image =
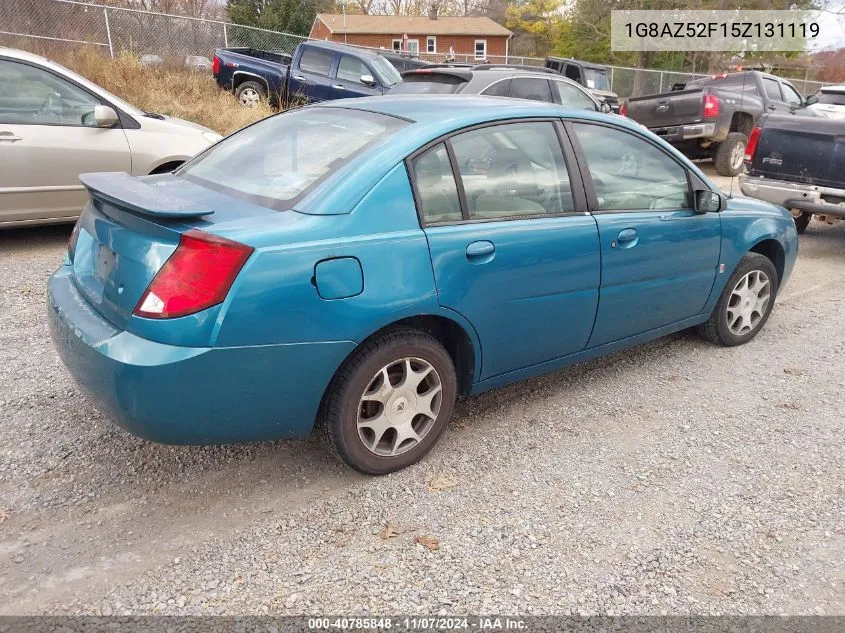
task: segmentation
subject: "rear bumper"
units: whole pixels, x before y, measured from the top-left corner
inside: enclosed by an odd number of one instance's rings
[[[312,428],[323,393],[337,367],[355,346],[353,342],[312,343],[220,348],[179,347],[151,341],[117,329],[97,314],[77,290],[68,266],[63,266],[49,279],[47,309],[51,336],[58,353],[74,379],[100,409],[122,428],[145,439],[168,444],[214,444],[264,440],[308,435]]]
[[[845,198],[845,190],[777,180],[741,175],[739,179],[740,189],[744,195],[776,204],[791,210],[796,209],[810,213],[821,214],[838,217],[845,217],[845,207],[825,202],[821,196],[830,195]]]
[[[701,123],[695,124],[665,127],[655,127],[649,128],[650,131],[669,142],[678,142],[692,139],[703,138],[711,138],[715,135],[716,123]]]

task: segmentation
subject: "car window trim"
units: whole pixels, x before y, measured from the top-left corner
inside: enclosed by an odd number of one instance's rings
[[[428,142],[407,156],[404,160],[421,229],[439,226],[455,226],[465,224],[512,221],[589,215],[587,198],[583,180],[578,167],[574,151],[560,125],[560,117],[528,117],[522,118],[504,119],[466,126],[442,135]],[[469,211],[455,156],[449,141],[453,137],[463,133],[513,123],[552,123],[564,158],[564,166],[567,172],[575,210],[552,214],[521,215],[496,218],[469,218]],[[435,222],[426,222],[423,214],[421,200],[413,168],[413,161],[441,143],[446,147],[461,206],[462,220]]]
[[[687,196],[692,195],[693,187],[691,170],[678,159],[650,139],[634,131],[603,122],[577,118],[561,119],[564,130],[573,148],[583,182],[586,195],[588,210],[591,215],[598,215],[618,213],[637,213],[659,211],[665,213],[674,211],[671,209],[663,209],[657,210],[648,208],[624,209],[599,209],[598,199],[585,153],[577,137],[573,124],[587,124],[617,130],[640,139],[652,146],[674,162],[683,170],[687,183]],[[689,199],[690,206],[676,209],[679,210],[694,209],[694,201]]]
[[[67,77],[49,68],[27,60],[0,56],[0,61],[16,63],[28,66],[40,70],[49,74],[61,81],[68,83],[92,97],[99,105],[105,105],[114,109],[118,116],[119,122],[119,126],[110,129],[140,129],[141,125],[130,115],[107,99],[93,92],[86,87]],[[95,126],[88,126],[81,124],[47,123],[31,122],[23,122],[21,123],[0,123],[0,125],[36,125],[58,127],[76,127],[96,129],[108,129]]]

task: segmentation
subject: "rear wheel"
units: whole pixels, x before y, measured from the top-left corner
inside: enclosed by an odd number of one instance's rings
[[[382,475],[404,468],[418,461],[433,447],[451,417],[457,389],[455,370],[450,355],[435,338],[419,330],[408,328],[397,328],[371,338],[355,351],[339,370],[329,386],[318,415],[318,428],[330,450],[353,468],[365,474]]]
[[[748,342],[762,329],[771,314],[778,288],[777,270],[767,257],[757,253],[748,253],[742,259],[726,285],[718,302],[708,321],[698,327],[699,333],[711,342],[727,346],[734,346]]]
[[[717,146],[713,159],[715,168],[718,174],[724,176],[734,176],[740,173],[743,163],[747,143],[747,139],[746,135],[738,132],[728,133],[727,138]]]
[[[251,81],[246,81],[238,85],[235,91],[235,95],[241,105],[247,107],[253,107],[266,100],[267,96],[264,86],[257,82]]]

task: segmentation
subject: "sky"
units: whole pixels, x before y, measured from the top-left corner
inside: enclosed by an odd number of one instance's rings
[[[817,12],[817,20],[820,26],[820,34],[818,38],[810,41],[810,50],[814,51],[845,47],[845,0],[830,0],[827,4],[827,11]]]

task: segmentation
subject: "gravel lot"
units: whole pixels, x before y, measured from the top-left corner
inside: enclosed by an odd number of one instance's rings
[[[748,345],[731,350],[708,345],[689,332],[461,402],[453,423],[429,457],[406,471],[379,479],[361,477],[333,461],[315,439],[225,447],[168,447],[147,443],[115,429],[74,387],[48,341],[44,305],[45,280],[62,259],[70,227],[0,232],[0,613],[342,614],[389,613],[734,613],[845,614],[845,373],[845,283],[845,227],[813,224],[802,238],[798,265],[763,333]]]

